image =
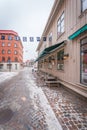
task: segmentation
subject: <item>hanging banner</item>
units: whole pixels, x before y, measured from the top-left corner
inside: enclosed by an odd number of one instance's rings
[[[43,37],[41,38],[38,36],[37,38],[36,36],[36,41],[39,42],[40,42],[41,39],[45,42],[47,39],[47,37]],[[27,42],[28,40],[28,38],[25,36],[22,37],[23,42]],[[32,37],[29,37],[29,40],[30,42],[34,42],[34,37],[30,36]],[[51,39],[51,38],[50,37],[50,39]]]
[[[37,42],[41,41],[40,40],[40,37],[36,37]]]
[[[27,42],[27,37],[23,37],[23,42]]]
[[[34,42],[34,37],[29,37],[30,41],[30,42]]]

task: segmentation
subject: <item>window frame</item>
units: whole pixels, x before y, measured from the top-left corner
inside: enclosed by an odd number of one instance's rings
[[[4,41],[3,43],[2,41],[2,47],[6,46],[5,45]]]
[[[8,40],[12,40],[12,36],[10,34],[8,37]]]
[[[18,53],[17,49],[16,51],[15,49],[14,54],[17,55]]]
[[[85,77],[85,75],[87,76],[85,73],[85,70],[87,74],[87,69],[85,68],[86,65],[84,65],[84,62],[85,62],[85,57],[87,57],[87,56],[85,56],[85,54],[83,53],[83,51],[86,52],[87,55],[87,52],[86,51],[87,51],[87,49],[85,51],[81,49],[87,48],[86,47],[84,47],[85,44],[87,46],[87,37],[86,37],[80,40],[80,82],[81,84],[87,85],[87,82],[86,83],[84,82],[86,80],[84,77]],[[86,41],[82,41],[86,39]],[[83,61],[83,62],[82,61]],[[87,62],[87,61],[86,61]],[[86,64],[87,64],[87,63]]]
[[[86,8],[84,8],[84,3],[85,1],[81,0],[81,12],[84,12],[85,10],[87,10],[87,7]],[[87,4],[85,4],[87,6]],[[87,0],[86,0],[87,1]]]
[[[64,11],[63,11],[57,22],[57,38],[62,34],[64,33],[64,28],[65,22],[64,24],[65,20],[64,22],[65,16],[65,15]],[[63,27],[62,25],[63,22]],[[63,32],[62,30],[63,28]]]
[[[5,35],[1,35],[1,40],[5,40]]]
[[[65,71],[64,70],[64,58],[63,60],[64,52],[64,48],[63,48],[57,52],[57,70]],[[59,54],[58,55],[58,53],[59,53]]]
[[[3,54],[5,54],[5,50],[3,48],[2,53]]]
[[[11,50],[8,50],[8,54],[11,54]]]
[[[11,45],[10,41],[8,44],[8,47],[12,46]]]

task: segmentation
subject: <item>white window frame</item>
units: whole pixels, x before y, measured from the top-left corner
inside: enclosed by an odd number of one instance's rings
[[[64,31],[64,10],[61,16],[60,16],[57,22],[57,37],[59,37]]]

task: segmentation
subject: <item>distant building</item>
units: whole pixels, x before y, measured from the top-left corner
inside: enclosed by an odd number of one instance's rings
[[[28,67],[33,67],[34,63],[34,59],[29,59],[31,60],[27,60],[25,63],[25,66]]]
[[[23,58],[23,48],[22,43],[20,39],[20,38],[17,33],[11,30],[0,30],[0,71],[18,71],[22,68]]]
[[[38,54],[38,58],[35,60],[38,62],[38,66],[39,70],[47,73],[53,75],[58,78],[61,84],[82,95],[86,97],[87,97],[87,0],[55,0],[54,4],[49,17],[46,25],[43,32],[42,37],[45,36],[47,37],[46,41],[41,40],[37,48]]]

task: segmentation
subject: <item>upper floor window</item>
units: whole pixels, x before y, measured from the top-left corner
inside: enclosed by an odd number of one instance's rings
[[[11,46],[11,43],[8,43],[8,46]]]
[[[8,54],[11,54],[11,50],[8,50]]]
[[[15,50],[14,53],[15,54],[19,53]]]
[[[5,52],[5,50],[2,50],[2,54],[6,53]]]
[[[17,44],[15,42],[14,47],[17,47]]]
[[[8,36],[8,40],[12,40],[12,36]]]
[[[64,31],[64,11],[58,20],[57,25],[57,36],[59,37]]]
[[[49,35],[49,42],[52,42],[52,31]]]
[[[49,35],[49,44],[52,45],[52,31]]]
[[[81,4],[82,12],[86,10],[87,8],[87,0],[81,0]]]
[[[5,36],[3,34],[1,37],[1,40],[5,40]]]
[[[2,46],[5,46],[5,43],[2,43]]]

